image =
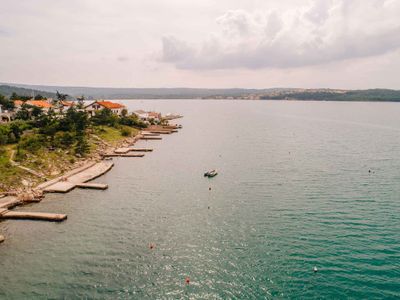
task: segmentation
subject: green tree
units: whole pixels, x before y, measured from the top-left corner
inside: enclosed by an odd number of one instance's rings
[[[42,114],[43,116],[43,111],[40,107],[34,106],[33,105],[31,113],[32,117],[37,118],[41,116]]]
[[[78,103],[77,108],[79,109],[83,109],[84,107],[85,96],[83,94],[81,97],[77,97]]]
[[[0,106],[2,106],[4,110],[7,110],[12,111],[15,107],[14,102],[5,98],[4,96],[0,94]]]
[[[44,97],[40,94],[39,94],[35,96],[34,99],[35,100],[44,100],[48,99]]]
[[[15,118],[17,120],[22,120],[26,121],[30,119],[29,105],[23,104],[20,110],[16,113]]]

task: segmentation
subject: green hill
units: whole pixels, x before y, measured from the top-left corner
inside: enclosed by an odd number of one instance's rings
[[[5,97],[10,97],[14,92],[19,95],[24,96],[31,96],[33,97],[39,94],[47,98],[56,98],[56,94],[55,93],[38,90],[34,89],[24,88],[7,85],[0,85],[0,95],[7,96]]]

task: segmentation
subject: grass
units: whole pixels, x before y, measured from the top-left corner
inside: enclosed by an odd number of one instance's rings
[[[29,174],[15,166],[11,165],[10,161],[10,157],[12,146],[0,146],[0,191],[5,191],[6,189],[18,187],[21,185],[21,180],[24,176],[24,178],[29,178],[30,176]]]
[[[49,178],[55,177],[61,174],[70,169],[71,164],[75,163],[76,159],[68,150],[57,149],[53,151],[51,151],[46,148],[41,148],[37,153],[33,154],[27,153],[25,158],[20,162],[25,166],[41,173],[46,174]]]
[[[128,137],[136,135],[139,131],[138,129],[133,128],[126,126],[122,126],[119,128],[110,127],[106,126],[98,126],[94,127],[94,134],[95,134],[103,140],[113,146],[116,146],[119,142]],[[125,132],[131,132],[127,135],[123,135],[127,133]]]
[[[73,149],[58,149],[51,150],[42,145],[38,150],[33,153],[23,149],[20,150],[19,155],[15,155],[14,160],[23,166],[27,167],[43,174],[49,178],[55,177],[70,169],[71,165],[80,158],[75,157]],[[24,179],[36,184],[43,180],[38,178],[27,172],[11,164],[10,161],[11,152],[17,150],[17,144],[0,146],[0,192],[3,191],[21,187],[21,183]],[[112,146],[117,146],[117,144],[128,137],[138,135],[139,130],[128,126],[121,126],[117,128],[105,126],[97,126],[93,128],[93,133],[101,139]],[[97,148],[96,139],[89,134],[88,142],[90,147],[90,152],[94,152]]]

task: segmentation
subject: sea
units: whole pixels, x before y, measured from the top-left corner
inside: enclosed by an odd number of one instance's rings
[[[175,121],[184,127],[178,132],[156,141],[140,141],[137,146],[155,149],[141,158],[116,158],[114,169],[95,181],[110,185],[107,191],[75,190],[65,195],[50,194],[39,204],[22,207],[17,210],[63,213],[68,214],[68,221],[61,223],[10,220],[0,223],[0,231],[7,239],[0,247],[0,299],[400,299],[400,103],[283,101],[202,100],[125,100],[130,110],[142,109],[181,114],[185,117]],[[213,178],[204,178],[204,172],[215,168],[219,174]]]

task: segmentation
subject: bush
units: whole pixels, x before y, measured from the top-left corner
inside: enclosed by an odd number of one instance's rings
[[[75,139],[74,135],[68,132],[57,132],[55,136],[54,142],[54,146],[62,148],[66,148],[70,146],[74,143]]]
[[[74,150],[76,154],[83,155],[89,151],[90,147],[88,143],[83,135],[76,135],[77,143]]]
[[[42,135],[38,134],[33,135],[23,136],[20,141],[17,147],[28,151],[34,153],[36,152],[43,147],[44,144],[45,146],[45,139]]]
[[[123,127],[121,130],[121,135],[125,137],[131,136],[132,135],[132,131],[131,129],[127,127]]]

